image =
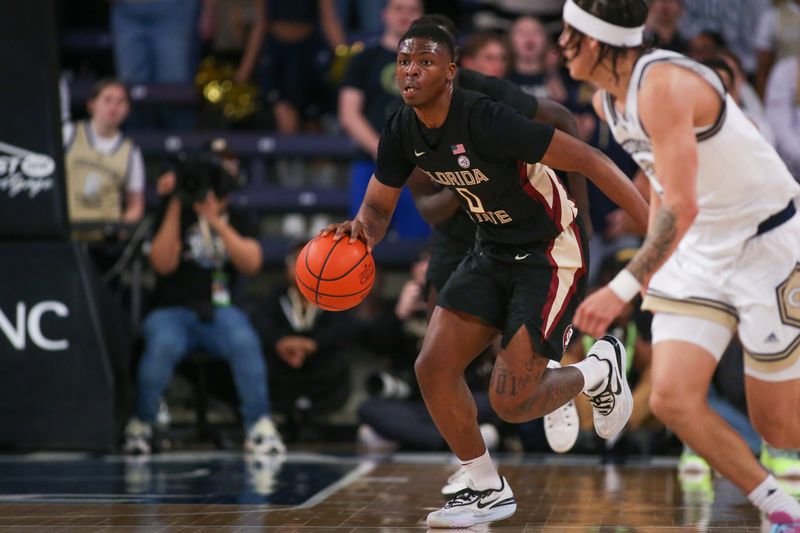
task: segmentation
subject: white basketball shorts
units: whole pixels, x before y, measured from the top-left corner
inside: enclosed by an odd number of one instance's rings
[[[779,226],[745,242],[741,255],[728,265],[717,270],[696,268],[690,252],[679,248],[653,277],[648,287],[643,307],[657,314],[667,313],[685,320],[653,320],[653,342],[661,340],[681,340],[694,343],[711,352],[714,357],[720,358],[733,334],[737,330],[744,349],[746,374],[765,381],[783,381],[800,378],[800,212]],[[703,329],[686,321],[691,318],[709,320],[725,326],[730,332],[729,336],[715,334],[709,339],[695,340]]]

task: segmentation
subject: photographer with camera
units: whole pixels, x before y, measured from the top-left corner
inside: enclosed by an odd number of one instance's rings
[[[159,192],[169,195],[151,244],[149,259],[158,277],[152,300],[152,310],[143,322],[144,352],[138,367],[136,414],[126,428],[125,452],[146,454],[151,451],[152,431],[161,397],[170,381],[174,370],[181,360],[197,349],[226,360],[230,365],[241,404],[240,410],[246,430],[245,449],[255,453],[284,452],[285,447],[270,417],[271,412],[267,392],[267,374],[259,338],[245,313],[232,303],[230,290],[238,273],[252,275],[258,273],[262,264],[262,249],[242,218],[228,208],[228,195],[240,185],[238,162],[226,149],[224,141],[215,139],[207,153],[179,158],[173,173],[167,173],[160,179]]]

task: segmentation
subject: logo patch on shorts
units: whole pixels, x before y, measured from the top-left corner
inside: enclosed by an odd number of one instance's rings
[[[800,327],[800,263],[798,263],[787,279],[780,284],[777,289],[779,307],[781,318],[783,323],[796,327]]]
[[[563,336],[563,350],[561,351],[566,351],[569,346],[574,330],[572,325],[569,325],[565,330]]]

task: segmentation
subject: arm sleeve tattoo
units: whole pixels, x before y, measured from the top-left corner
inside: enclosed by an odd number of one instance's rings
[[[672,248],[677,235],[677,217],[671,210],[662,204],[654,219],[652,230],[648,234],[642,247],[627,267],[637,280],[642,281],[659,267],[668,256]]]

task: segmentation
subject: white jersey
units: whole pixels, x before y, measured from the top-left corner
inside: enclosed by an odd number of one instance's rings
[[[615,138],[640,166],[657,194],[663,194],[663,188],[658,179],[650,140],[641,123],[638,112],[638,93],[650,66],[666,62],[686,68],[701,76],[718,92],[724,103],[718,120],[708,127],[696,129],[698,157],[696,192],[699,212],[693,224],[679,245],[678,250],[692,259],[693,268],[717,270],[731,265],[739,255],[746,241],[756,234],[758,225],[772,215],[784,209],[793,198],[800,196],[800,187],[776,152],[746,117],[731,97],[726,92],[719,77],[714,71],[680,54],[658,49],[642,55],[635,65],[630,81],[624,114],[615,108],[613,97],[605,91],[600,94],[606,119]]]

